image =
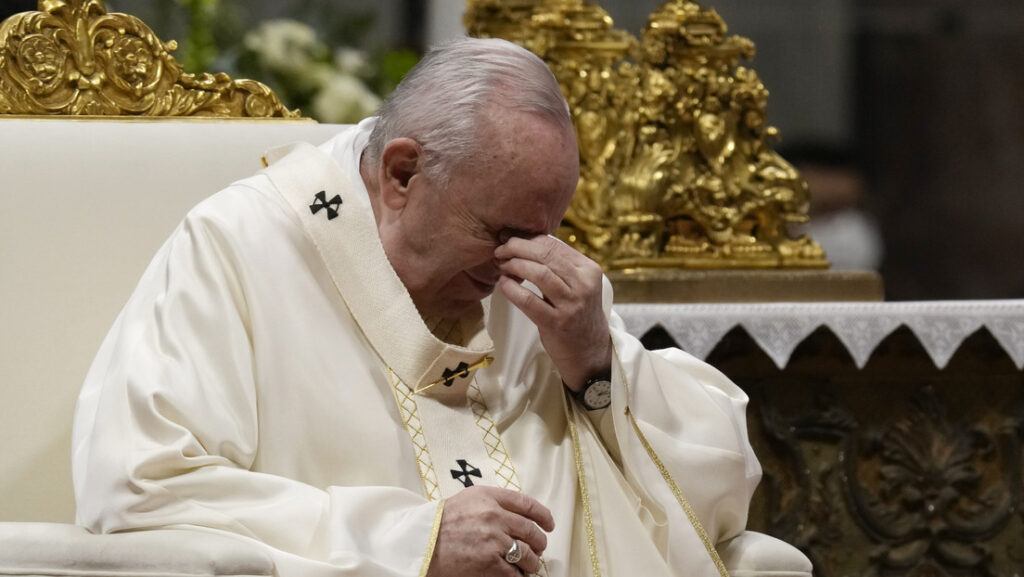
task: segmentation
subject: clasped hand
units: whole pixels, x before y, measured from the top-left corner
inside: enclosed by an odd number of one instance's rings
[[[472,486],[461,491],[446,501],[434,554],[428,572],[429,577],[507,576],[514,577],[524,573],[531,574],[539,573],[542,567],[540,558],[547,546],[546,533],[554,530],[554,520],[549,509],[527,495],[508,489],[484,486]],[[514,540],[519,542],[523,557],[515,564],[508,563],[504,557]]]

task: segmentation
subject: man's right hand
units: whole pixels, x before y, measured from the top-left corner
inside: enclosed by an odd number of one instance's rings
[[[523,573],[531,574],[538,573],[541,568],[540,558],[547,545],[546,533],[554,530],[554,520],[549,509],[531,497],[512,490],[483,486],[473,486],[460,492],[446,501],[433,556],[427,575],[433,577],[519,576]],[[515,540],[519,540],[523,558],[515,565],[506,562],[505,556]]]

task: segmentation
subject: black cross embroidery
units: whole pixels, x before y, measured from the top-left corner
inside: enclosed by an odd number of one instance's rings
[[[466,488],[475,485],[470,478],[470,475],[482,478],[480,470],[467,463],[467,461],[463,459],[458,459],[457,462],[461,470],[450,470],[453,479],[459,480]]]
[[[326,208],[328,220],[332,220],[339,216],[338,209],[343,202],[340,196],[336,194],[329,202],[326,198],[326,191],[320,191],[315,194],[315,200],[309,207],[311,210],[312,214],[316,214],[322,209]]]
[[[469,366],[464,362],[460,362],[454,370],[447,368],[442,372],[443,381],[443,385],[448,387],[452,386],[455,378],[463,378],[469,375]]]

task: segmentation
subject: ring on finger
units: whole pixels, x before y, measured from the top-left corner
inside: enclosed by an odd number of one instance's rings
[[[522,559],[523,553],[522,549],[520,546],[519,541],[514,539],[512,544],[504,556],[505,561],[513,565],[517,563]]]

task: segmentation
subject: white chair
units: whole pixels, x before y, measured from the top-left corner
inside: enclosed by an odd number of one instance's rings
[[[85,374],[101,342],[150,259],[190,207],[221,188],[260,169],[265,149],[292,141],[324,142],[341,127],[300,121],[233,120],[83,120],[64,118],[13,119],[0,116],[0,328],[0,525],[0,575],[111,576],[272,575],[273,564],[260,546],[240,538],[180,530],[164,530],[99,536],[73,525],[75,507],[70,475],[70,431],[75,401]]]
[[[0,528],[0,576],[126,577],[260,576],[277,574],[267,549],[245,537],[182,527],[98,536],[75,524],[70,467],[70,439],[73,411],[80,384],[103,338],[153,254],[191,207],[231,182],[256,172],[265,149],[299,140],[319,144],[341,128],[304,121],[221,119],[14,117],[0,115],[0,304]],[[747,532],[721,547],[721,556],[735,577],[809,577],[810,565],[798,550],[766,535]],[[44,80],[34,88],[65,79],[63,66],[75,59],[54,54],[43,35],[22,44],[20,67]],[[159,69],[145,59],[161,52],[136,52],[138,38],[117,38],[109,42],[137,59],[115,72],[130,84]],[[94,16],[95,7],[82,11],[86,0],[70,0],[66,3],[40,2],[41,10]],[[19,97],[6,92],[12,83],[0,81],[0,113]],[[78,85],[88,92],[92,78],[81,77]],[[10,53],[0,53],[0,63],[11,66]],[[0,34],[0,51],[14,47]],[[248,83],[244,89],[260,94],[261,87]],[[126,18],[125,29],[141,25]],[[86,30],[71,23],[66,30]],[[257,99],[256,109],[268,101]]]

